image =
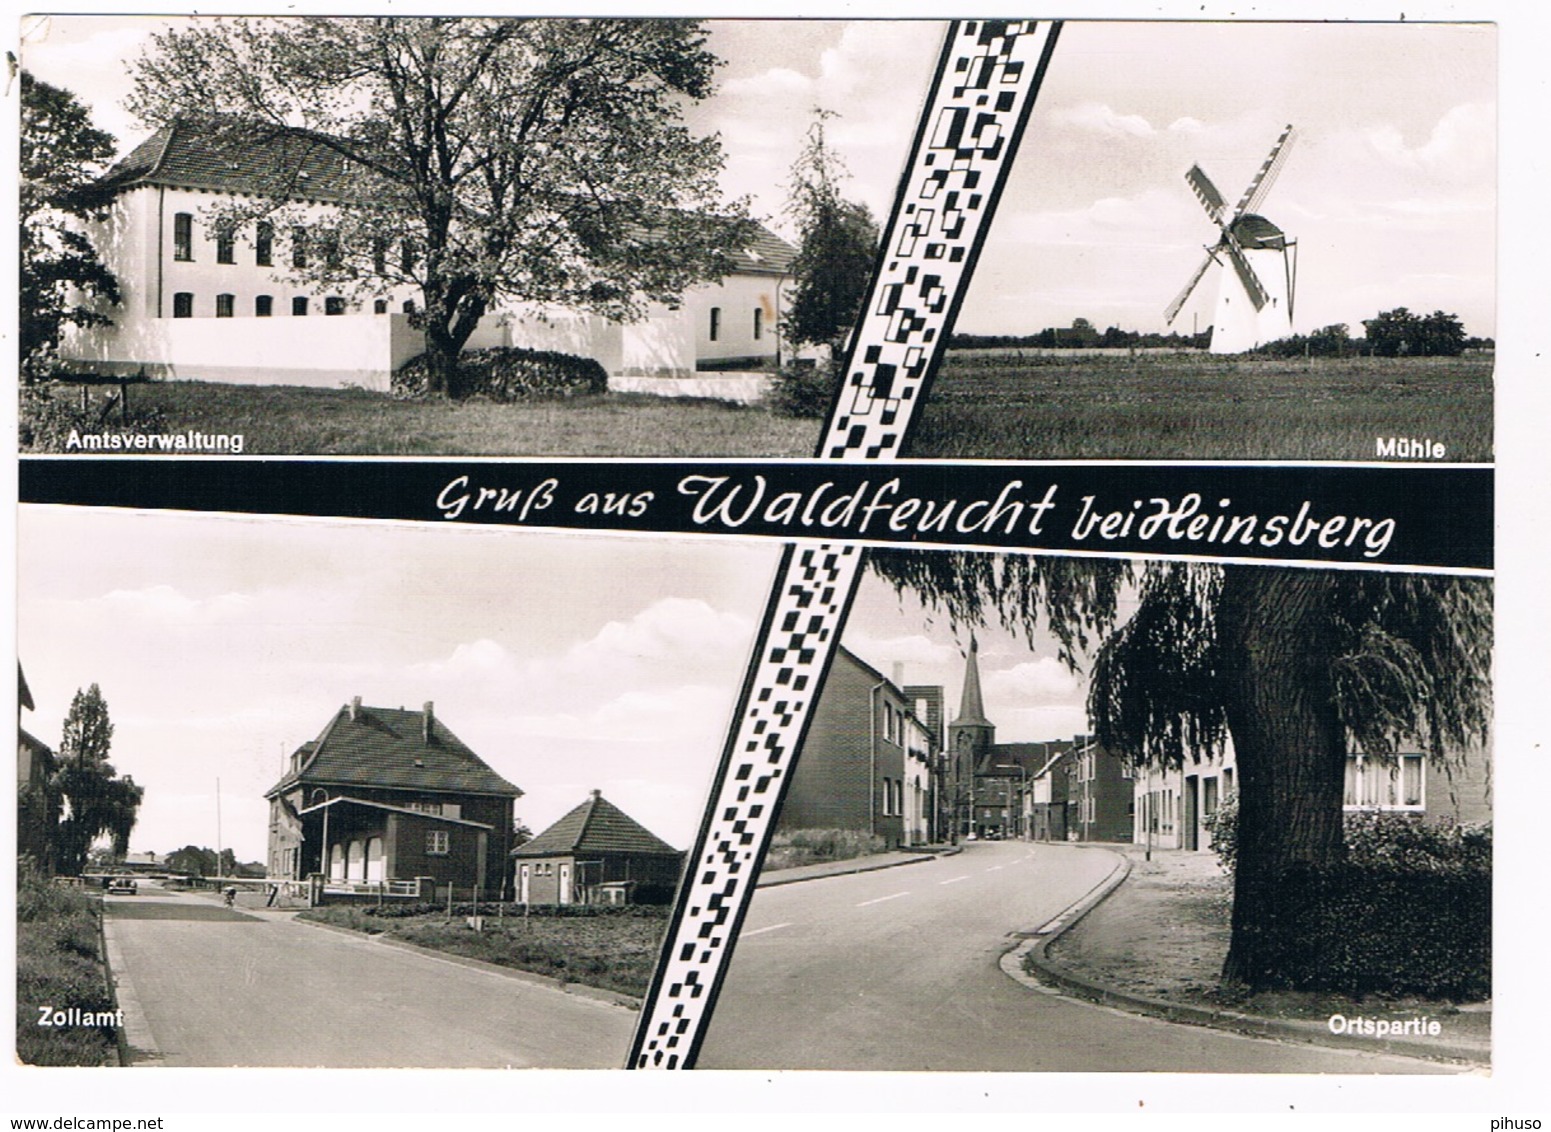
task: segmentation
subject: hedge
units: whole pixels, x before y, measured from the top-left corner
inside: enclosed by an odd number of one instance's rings
[[[461,353],[448,394],[455,398],[481,397],[504,402],[536,397],[566,397],[607,392],[608,374],[596,360],[553,351],[540,351],[517,348],[491,348]],[[391,389],[394,396],[403,399],[420,399],[429,395],[430,370],[426,355],[419,355],[393,373]]]

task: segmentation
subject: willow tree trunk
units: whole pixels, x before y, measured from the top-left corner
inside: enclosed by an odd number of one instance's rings
[[[1255,990],[1289,986],[1288,957],[1308,951],[1308,920],[1299,906],[1281,898],[1285,878],[1304,867],[1323,870],[1340,863],[1344,855],[1342,812],[1346,756],[1344,734],[1334,703],[1332,678],[1333,626],[1328,612],[1332,580],[1324,571],[1226,565],[1216,625],[1223,657],[1226,715],[1234,746],[1238,780],[1238,842],[1231,938],[1222,981]]]

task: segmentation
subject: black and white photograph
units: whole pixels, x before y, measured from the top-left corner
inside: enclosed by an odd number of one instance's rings
[[[763,873],[698,1064],[720,1068],[1118,1072],[1467,1073],[1490,1062],[1492,826],[1490,712],[1491,591],[1487,579],[1167,563],[1131,570],[1113,561],[876,551],[800,752]]]
[[[1536,810],[1548,786],[1536,707],[1545,675],[1537,426],[1545,414],[1534,180],[1547,18],[1480,5],[1419,11],[1164,8],[985,16],[908,7],[627,12],[318,8],[36,12],[16,19],[8,85],[17,129],[13,562],[19,776],[4,959],[14,970],[13,1125],[63,1128],[307,1127],[675,1111],[706,1124],[868,1111],[979,1119],[1208,1120],[1235,1113],[1355,1126],[1539,1128]]]
[[[164,435],[212,452],[809,456],[839,383],[836,369],[879,249],[880,231],[943,29],[934,22],[369,21],[35,16],[24,30],[27,329],[23,443],[39,451],[158,451]],[[912,455],[984,458],[1490,459],[1496,258],[1496,30],[1487,24],[1065,22]]]
[[[21,894],[25,922],[20,940],[18,1057],[34,1065],[92,1065],[117,1052],[132,1066],[615,1068],[622,1065],[637,1003],[649,978],[774,561],[770,548],[632,539],[28,507],[19,520],[18,636],[24,757]],[[91,888],[102,895],[103,933],[117,991],[116,1007],[64,1001],[87,962],[50,943]],[[122,1011],[122,1026],[39,1026],[42,1010]],[[113,556],[80,556],[86,544],[115,547]]]

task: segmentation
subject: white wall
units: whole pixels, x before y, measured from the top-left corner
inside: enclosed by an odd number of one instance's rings
[[[356,386],[379,391],[388,391],[392,370],[423,350],[423,338],[404,315],[348,315],[329,317],[250,319],[202,318],[139,320],[137,324],[77,331],[68,336],[62,351],[85,369],[105,373],[135,373],[143,368],[148,375],[172,380],[195,380],[239,384],[279,384],[323,387]]]
[[[784,277],[748,275],[730,276],[720,284],[697,288],[687,294],[684,306],[692,314],[695,337],[695,356],[703,362],[746,357],[774,358],[777,352],[777,325],[781,310],[779,304],[785,293],[778,293],[778,284],[786,281]],[[721,310],[716,341],[710,338],[712,308]],[[754,338],[754,313],[757,308],[761,313],[762,328],[759,339]]]
[[[290,281],[291,225],[277,223],[270,266],[256,264],[255,224],[238,230],[232,264],[220,264],[208,210],[224,198],[216,193],[144,186],[121,193],[107,218],[93,226],[93,241],[120,282],[123,303],[110,312],[115,326],[68,334],[60,349],[63,358],[97,372],[146,372],[167,378],[261,384],[354,385],[386,390],[392,368],[423,350],[422,339],[399,313],[410,290],[384,289],[390,315],[372,315],[370,298],[347,304],[348,315],[325,315],[327,291]],[[623,325],[585,314],[525,307],[485,317],[468,344],[470,349],[508,346],[558,351],[597,359],[610,375],[687,377],[694,375],[697,360],[776,355],[777,278],[738,275],[721,284],[695,289],[678,310],[657,305],[643,321]],[[175,216],[181,212],[193,216],[190,260],[175,260]],[[194,318],[173,319],[175,294],[191,294]],[[233,295],[233,318],[215,319],[217,295]],[[255,318],[255,299],[263,294],[272,297],[272,317]],[[721,332],[710,342],[709,323],[711,306],[721,307]],[[292,300],[301,295],[308,299],[307,317],[292,316]],[[754,309],[761,309],[762,333],[754,338]]]

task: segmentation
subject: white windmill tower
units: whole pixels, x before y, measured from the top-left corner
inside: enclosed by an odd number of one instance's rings
[[[1206,258],[1166,311],[1166,320],[1171,325],[1199,282],[1213,263],[1232,267],[1220,272],[1219,291],[1212,322],[1211,353],[1239,353],[1290,334],[1296,278],[1296,242],[1257,212],[1285,162],[1296,134],[1291,124],[1285,128],[1256,175],[1230,213],[1220,192],[1197,164],[1184,176],[1220,234],[1216,243],[1207,247]]]

